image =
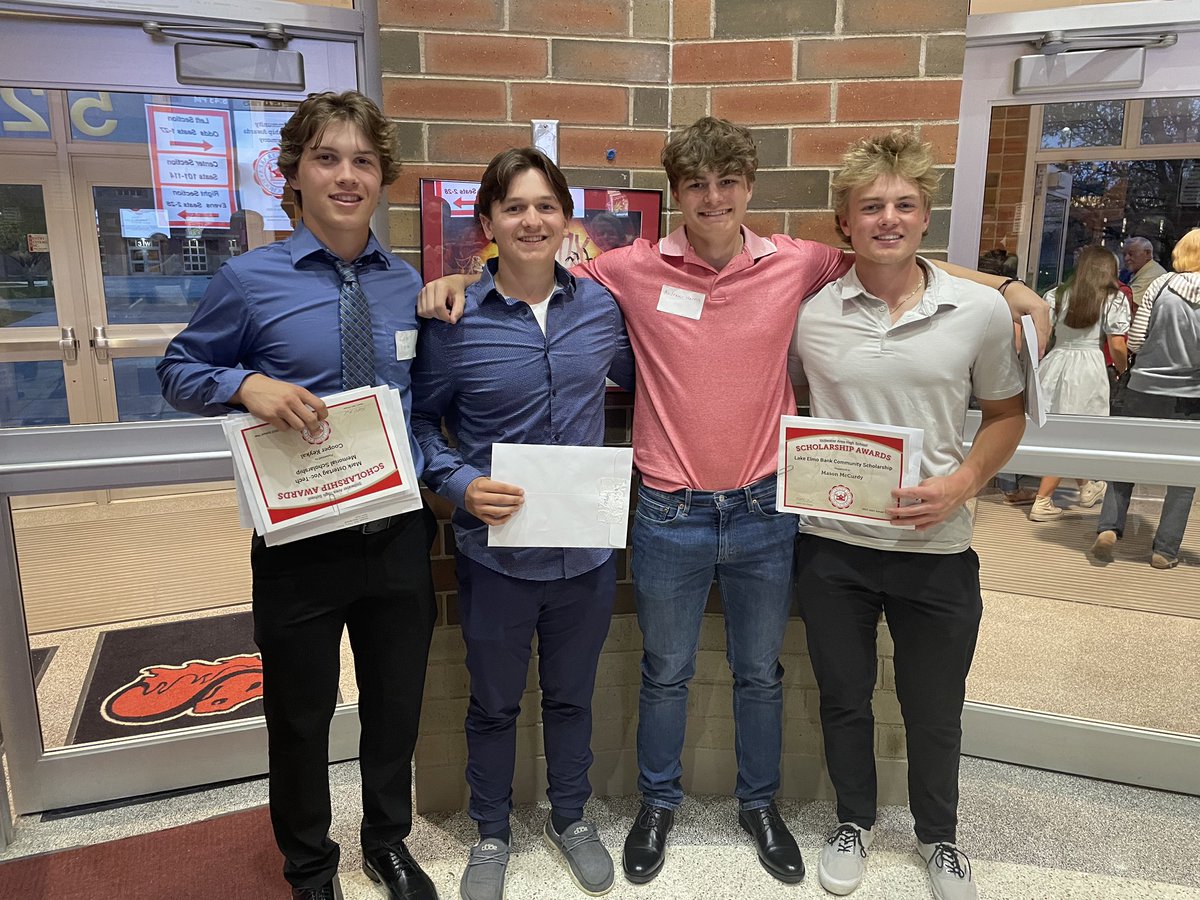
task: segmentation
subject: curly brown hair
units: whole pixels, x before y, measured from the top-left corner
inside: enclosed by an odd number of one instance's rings
[[[681,181],[709,171],[720,177],[732,174],[744,176],[748,184],[753,184],[758,164],[756,145],[749,130],[724,119],[706,116],[673,134],[661,152],[661,161],[673,190],[677,189]]]
[[[301,104],[281,129],[278,166],[282,174],[290,180],[295,178],[304,148],[315,142],[319,142],[328,126],[334,122],[347,123],[356,126],[367,139],[379,157],[383,186],[389,185],[398,177],[400,166],[396,158],[397,129],[394,123],[385,116],[373,100],[357,91],[350,90],[340,93],[330,91],[311,94]],[[301,191],[294,191],[298,203],[302,207]]]

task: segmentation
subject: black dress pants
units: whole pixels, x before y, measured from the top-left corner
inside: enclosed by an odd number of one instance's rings
[[[796,561],[801,615],[806,625],[808,646],[820,693],[820,712],[829,774],[837,794],[838,820],[872,828],[876,817],[876,779],[872,698],[877,676],[876,634],[881,612],[885,614],[893,641],[896,690],[906,731],[909,801],[918,840],[927,843],[956,840],[961,720],[966,680],[975,647],[983,608],[978,579],[978,558],[971,548],[955,555],[879,550],[803,534],[797,544]]]
[[[417,735],[428,653],[436,612],[428,554],[437,527],[431,512],[425,508],[394,518],[387,529],[365,535],[361,529],[345,529],[269,548],[256,536],[251,551],[255,640],[263,656],[264,710],[268,732],[270,812],[277,843],[285,858],[284,877],[296,887],[315,887],[327,881],[338,871],[339,846],[330,839],[331,808],[327,769],[329,730],[338,692],[341,635],[346,628],[352,646],[358,692],[363,813],[361,837],[365,854],[399,843],[410,833],[412,820],[411,763]]]

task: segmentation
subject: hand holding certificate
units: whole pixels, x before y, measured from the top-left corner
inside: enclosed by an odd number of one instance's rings
[[[398,392],[384,387],[354,389],[324,398],[329,414],[315,433],[280,430],[249,415],[227,417],[222,424],[233,455],[240,507],[258,534],[271,546],[421,508],[421,499]]]
[[[897,506],[891,490],[918,485],[920,478],[923,431],[918,429],[828,419],[782,416],[780,428],[779,473],[777,492],[777,510],[854,522],[909,527],[895,524],[886,511]]]

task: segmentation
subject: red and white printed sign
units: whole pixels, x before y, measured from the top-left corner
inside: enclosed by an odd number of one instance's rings
[[[146,106],[153,182],[157,207],[166,211],[170,228],[206,227],[229,228],[231,215],[237,210],[233,185],[234,157],[230,139],[230,117],[228,111],[152,105]]]

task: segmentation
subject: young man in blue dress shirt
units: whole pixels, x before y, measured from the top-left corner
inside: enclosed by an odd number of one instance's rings
[[[609,292],[593,280],[577,280],[554,261],[574,209],[563,173],[539,151],[528,148],[502,151],[485,170],[476,204],[476,218],[500,251],[468,291],[461,325],[425,321],[413,370],[413,429],[426,459],[425,483],[460,507],[454,514],[460,610],[472,688],[467,717],[469,813],[479,826],[480,841],[472,848],[460,887],[462,900],[502,900],[510,840],[509,818],[516,749],[516,723],[527,678],[533,634],[537,633],[550,814],[543,837],[562,857],[576,885],[591,896],[606,893],[613,885],[613,864],[593,825],[583,820],[589,785],[592,696],[599,654],[608,631],[615,590],[615,568],[611,549],[489,548],[487,526],[505,522],[521,508],[523,488],[490,478],[493,442],[595,446],[603,444],[605,374],[624,387],[633,387],[633,360],[621,313]],[[452,449],[440,429],[443,416],[458,442]]]
[[[329,726],[337,699],[342,631],[348,628],[359,689],[360,757],[364,814],[361,829],[364,869],[395,900],[436,900],[436,889],[403,846],[412,824],[411,769],[435,608],[428,553],[436,527],[428,508],[269,548],[256,535],[251,551],[255,640],[261,651],[270,762],[270,806],[273,826],[294,900],[331,900],[342,897],[336,876],[340,849],[330,838],[331,807],[327,773]],[[328,414],[320,397],[357,385],[344,383],[339,302],[344,283],[357,282],[368,306],[375,381],[399,389],[406,411],[410,404],[409,371],[418,333],[414,298],[422,285],[416,271],[381,247],[369,228],[383,188],[396,178],[395,128],[365,95],[350,92],[311,95],[281,130],[279,165],[294,191],[302,218],[291,237],[227,261],[215,276],[187,328],[172,341],[158,367],[165,397],[175,408],[207,416],[246,411],[282,429],[313,429]],[[421,449],[409,436],[417,472],[422,471]]]

